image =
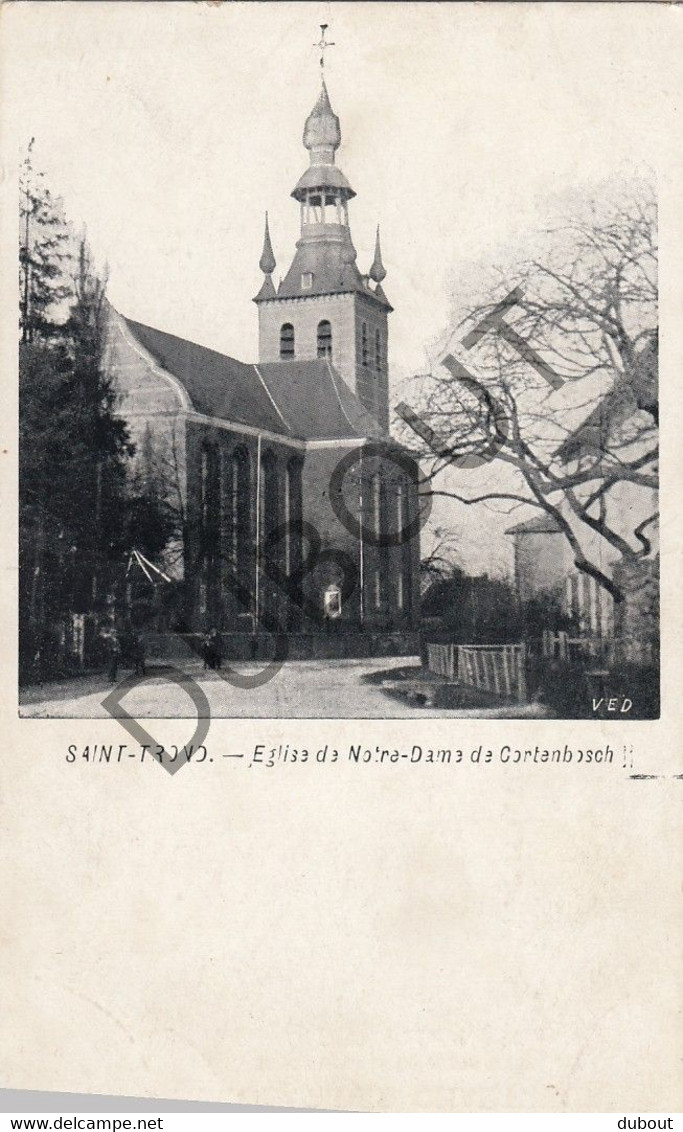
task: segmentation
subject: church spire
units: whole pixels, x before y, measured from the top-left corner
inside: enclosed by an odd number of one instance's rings
[[[373,280],[376,284],[380,285],[386,276],[386,272],[382,260],[380,242],[380,230],[377,224],[374,259],[369,272],[369,278]]]
[[[291,194],[300,206],[300,233],[292,260],[274,289],[271,273],[276,266],[266,218],[261,266],[265,279],[254,300],[259,308],[259,357],[263,363],[329,361],[375,419],[382,434],[388,433],[388,316],[392,308],[380,285],[386,275],[377,227],[373,260],[367,274],[361,273],[349,223],[349,204],[356,195],[336,160],[342,139],[339,119],[332,106],[324,67],[327,57],[326,25],[321,25],[322,36],[316,47],[321,61],[311,110],[305,120],[302,139],[307,152],[306,166]]]
[[[350,229],[348,206],[356,194],[336,162],[336,153],[341,144],[340,122],[332,107],[323,68],[326,49],[331,46],[325,34],[328,25],[321,25],[322,36],[318,45],[321,61],[317,98],[305,122],[302,142],[308,151],[309,162],[291,194],[300,206],[300,234],[293,259],[275,291],[270,274],[276,263],[266,226],[261,267],[266,277],[255,302],[265,302],[276,296],[278,300],[299,299],[311,300],[324,295],[351,293],[361,294],[388,311],[391,307],[379,284],[386,274],[382,261],[378,233],[374,261],[369,276],[360,274]]]
[[[303,144],[309,152],[309,166],[297,183],[292,196],[306,206],[310,200],[322,201],[334,197],[341,207],[356,195],[344,175],[335,163],[335,154],[341,143],[341,134],[339,118],[333,111],[324,77],[321,74],[321,86],[318,98],[304,125]]]
[[[265,225],[263,249],[259,262],[260,269],[265,275],[270,276],[275,269],[276,264],[269,231],[268,214],[266,211],[265,218]]]

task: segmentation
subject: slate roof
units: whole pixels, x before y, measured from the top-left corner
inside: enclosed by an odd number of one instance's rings
[[[194,409],[200,414],[302,440],[360,438],[380,435],[379,426],[363,407],[355,395],[326,359],[266,363],[259,365],[247,364],[202,346],[126,318],[121,319],[144,349],[155,358],[159,365],[182,384]]]
[[[305,361],[290,361],[258,364],[258,370],[285,420],[291,424],[294,435],[306,438],[326,438],[358,436],[380,436],[380,430],[377,422],[369,415],[353,392],[326,359]]]
[[[316,164],[308,167],[299,179],[295,188],[290,195],[300,201],[304,199],[306,191],[310,190],[330,188],[342,190],[343,195],[347,201],[356,196],[345,175],[336,165],[328,164]]]

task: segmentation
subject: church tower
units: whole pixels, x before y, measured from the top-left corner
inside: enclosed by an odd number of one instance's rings
[[[341,141],[340,121],[333,111],[323,76],[320,94],[304,126],[303,142],[311,161],[291,194],[300,206],[300,236],[292,263],[276,290],[272,277],[276,265],[271,243],[267,217],[260,267],[266,278],[255,300],[259,313],[259,362],[297,362],[320,358],[328,359],[386,434],[388,429],[388,315],[392,309],[381,287],[386,274],[382,261],[378,227],[373,262],[366,276],[360,272],[349,226],[348,204],[356,194],[334,160]]]

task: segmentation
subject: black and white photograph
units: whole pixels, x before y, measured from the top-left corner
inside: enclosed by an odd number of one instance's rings
[[[3,512],[0,678],[0,904],[3,908],[0,1098],[14,1114],[44,1112],[50,1129],[83,1128],[74,1113],[141,1111],[126,1127],[185,1132],[237,1112],[453,1114],[463,1132],[516,1128],[609,1130],[670,1128],[680,1104],[681,947],[680,722],[683,418],[682,5],[654,2],[154,0],[10,0],[0,8],[1,491]]]

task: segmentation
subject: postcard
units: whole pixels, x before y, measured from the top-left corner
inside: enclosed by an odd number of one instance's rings
[[[668,1112],[680,1109],[680,724],[681,226],[682,13],[675,5],[565,3],[24,3],[2,7],[4,648],[2,677],[4,894],[2,1082],[13,1088],[375,1112]]]

